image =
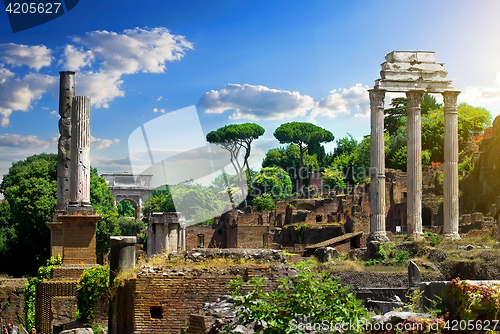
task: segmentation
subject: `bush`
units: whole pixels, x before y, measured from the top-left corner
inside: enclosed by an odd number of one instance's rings
[[[79,320],[86,322],[93,322],[96,304],[101,297],[108,295],[110,291],[109,284],[109,278],[110,270],[108,266],[96,266],[85,270],[84,271],[81,276],[77,288],[77,309],[75,317]]]
[[[255,277],[247,282],[240,280],[231,280],[230,285],[230,293],[235,300],[234,307],[244,306],[238,313],[240,323],[246,325],[256,321],[265,321],[268,325],[260,333],[270,334],[295,333],[304,333],[299,326],[300,322],[315,323],[322,323],[325,321],[329,323],[356,323],[366,317],[366,311],[362,306],[362,301],[355,298],[354,294],[349,292],[350,287],[341,286],[340,281],[330,279],[327,273],[316,274],[307,267],[308,263],[298,263],[297,268],[297,276],[293,278],[278,279],[280,285],[268,292],[264,289],[266,278]],[[227,328],[227,333],[232,333],[233,328]],[[242,294],[249,289],[248,293]]]
[[[262,210],[274,211],[275,209],[275,203],[271,195],[266,193],[260,196],[256,197],[253,201],[253,205],[255,206],[257,211],[264,211]]]
[[[126,236],[136,236],[141,233],[141,230],[145,229],[146,224],[141,220],[137,220],[137,222],[134,218],[124,217],[120,217],[118,220],[118,224],[120,229],[121,235]]]

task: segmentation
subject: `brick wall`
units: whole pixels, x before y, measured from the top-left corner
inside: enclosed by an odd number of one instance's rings
[[[237,229],[238,233],[238,247],[243,248],[263,248],[265,243],[264,237],[268,245],[268,241],[269,227],[267,226],[246,226],[238,225]]]
[[[235,266],[217,269],[212,272],[208,270],[197,270],[196,273],[184,272],[182,276],[164,276],[161,272],[138,277],[134,279],[127,280],[123,286],[118,290],[117,301],[117,332],[125,334],[140,333],[173,333],[178,334],[183,329],[187,327],[190,314],[198,312],[205,302],[214,302],[219,296],[227,294],[229,289],[227,286],[230,280],[235,279],[237,274],[247,279],[254,276],[269,277],[268,286],[269,290],[278,284],[275,278],[283,276],[285,271],[276,268],[281,266],[253,265],[251,266]]]

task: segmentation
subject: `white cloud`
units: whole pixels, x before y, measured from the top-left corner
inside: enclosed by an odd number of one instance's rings
[[[109,103],[117,97],[123,97],[126,93],[120,89],[121,84],[123,84],[123,80],[116,76],[112,76],[106,73],[83,72],[78,74],[75,78],[75,86],[77,86],[79,94],[91,97],[91,103],[97,108],[109,108]]]
[[[77,71],[81,68],[86,66],[90,66],[94,57],[94,56],[91,50],[86,51],[81,48],[77,48],[72,45],[66,45],[64,52],[64,54],[66,61],[64,65],[67,70],[73,71]]]
[[[350,114],[354,109],[358,112],[354,115],[357,117],[364,117],[368,116],[370,111],[369,104],[368,87],[357,84],[351,88],[345,89],[346,88],[332,90],[329,95],[323,98],[315,104],[313,111],[311,113],[311,117],[313,118],[319,115],[333,118],[342,113]]]
[[[118,139],[111,140],[109,139],[101,139],[91,136],[91,147],[97,149],[103,149],[109,147],[112,143],[117,144],[121,141]]]
[[[34,73],[29,74],[21,78],[16,77],[14,74],[7,69],[0,67],[0,113],[3,117],[0,124],[5,127],[9,124],[9,117],[13,110],[28,111],[32,104],[38,100],[46,92],[52,89],[57,83],[57,78],[51,76]]]
[[[467,87],[462,93],[458,95],[458,103],[464,102],[474,106],[480,106],[485,108],[490,111],[493,116],[494,117],[500,114],[500,72],[496,74],[494,82],[495,83],[488,87],[481,86]]]
[[[26,65],[37,70],[45,66],[49,66],[52,61],[51,50],[43,45],[30,46],[11,43],[7,43],[5,44],[0,44],[0,60],[5,63],[15,66],[19,66]]]
[[[38,139],[37,136],[31,135],[25,137],[15,134],[6,134],[4,135],[0,135],[0,148],[5,148],[9,147],[14,148],[46,148],[53,144],[57,144],[57,138],[52,138],[48,141]]]
[[[166,28],[155,28],[150,30],[137,28],[125,30],[121,33],[106,31],[95,31],[87,33],[85,36],[73,38],[73,42],[89,48],[94,56],[103,59],[101,66],[101,70],[113,75],[132,74],[140,71],[145,72],[160,73],[165,72],[166,68],[165,62],[179,60],[184,56],[185,51],[193,48],[191,43],[186,40],[184,36],[176,35],[171,34]]]
[[[161,99],[164,97],[160,96],[157,98],[157,101],[163,100]]]
[[[156,112],[166,113],[166,109],[164,108],[161,109],[155,108],[154,107],[153,112],[158,113]]]
[[[235,110],[230,119],[249,119],[253,120],[268,119],[285,119],[305,116],[308,110],[312,109],[314,105],[312,97],[305,95],[301,95],[297,92],[293,92],[282,90],[271,89],[264,86],[244,84],[245,85],[233,84],[227,84],[224,89],[217,91],[213,90],[204,94],[199,100],[197,106],[203,108],[206,113],[215,113],[220,114],[227,110]]]

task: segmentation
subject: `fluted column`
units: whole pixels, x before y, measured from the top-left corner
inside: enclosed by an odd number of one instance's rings
[[[370,106],[371,111],[370,162],[370,176],[371,180],[370,189],[370,234],[367,241],[381,241],[385,242],[390,240],[386,237],[385,224],[386,217],[385,202],[385,157],[384,124],[384,106],[385,90],[369,90]]]
[[[70,196],[70,180],[71,138],[71,123],[72,101],[75,91],[75,72],[64,71],[60,73],[59,111],[60,119],[58,124],[60,136],[58,143],[57,183],[57,210],[65,210],[69,202]]]
[[[459,189],[458,166],[459,155],[458,132],[457,98],[460,92],[458,91],[448,91],[442,93],[444,101],[444,124],[445,128],[444,135],[444,182],[443,186],[444,194],[444,237],[448,239],[460,239],[459,232]]]
[[[72,126],[71,149],[71,166],[70,189],[70,198],[69,207],[87,207],[91,208],[90,201],[90,112],[91,102],[89,97],[78,96],[73,98],[72,109]]]
[[[407,223],[408,237],[418,239],[422,237],[422,207],[421,203],[422,199],[422,177],[421,154],[421,102],[424,91],[411,91],[406,92],[407,100],[407,108],[408,112],[407,119],[407,205]]]

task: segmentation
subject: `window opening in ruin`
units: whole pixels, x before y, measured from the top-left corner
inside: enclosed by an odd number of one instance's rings
[[[198,248],[204,248],[204,234],[198,234],[197,237],[197,242]]]
[[[407,197],[407,192],[403,192],[403,198],[406,199]]]
[[[321,215],[316,215],[316,222],[322,222],[322,220],[323,216]]]
[[[150,314],[152,319],[162,319],[162,307],[160,306],[151,306],[150,309]]]

